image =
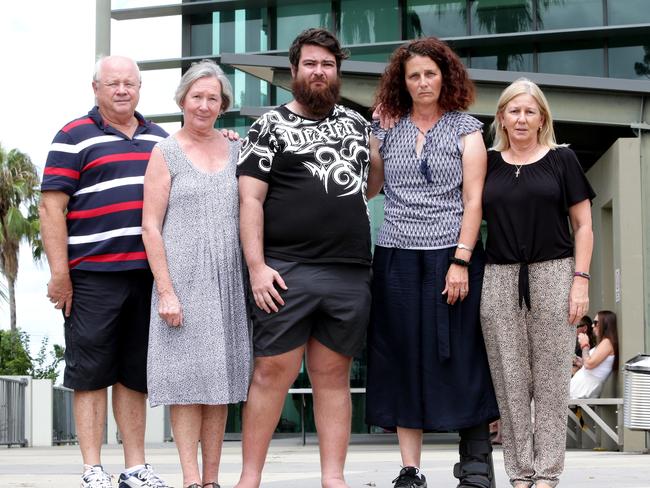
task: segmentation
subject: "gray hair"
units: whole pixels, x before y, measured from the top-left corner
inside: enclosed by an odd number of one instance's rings
[[[101,70],[104,63],[108,60],[119,58],[128,61],[132,63],[136,70],[138,75],[138,78],[141,82],[141,76],[139,68],[137,64],[134,60],[130,58],[125,56],[120,56],[114,55],[112,56],[103,56],[98,59],[95,64],[93,74],[93,81],[98,82],[100,81]]]
[[[182,77],[176,90],[174,98],[177,105],[182,109],[182,102],[190,89],[194,82],[201,78],[210,77],[214,77],[220,82],[221,88],[221,94],[222,102],[221,111],[224,112],[231,106],[233,95],[231,84],[221,68],[213,61],[208,59],[204,59],[198,62],[194,62]]]

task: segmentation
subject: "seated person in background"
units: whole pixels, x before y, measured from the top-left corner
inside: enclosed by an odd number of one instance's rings
[[[572,377],[582,366],[582,351],[578,337],[582,332],[588,336],[588,340],[589,348],[591,348],[595,342],[592,330],[592,319],[588,315],[584,315],[576,327],[576,333],[575,356],[572,363]]]
[[[592,325],[597,345],[591,350],[587,334],[581,332],[578,337],[582,352],[581,367],[573,377],[570,384],[570,398],[574,399],[581,398],[593,398],[598,397],[609,374],[618,367],[618,354],[617,321],[616,314],[610,311],[598,311]]]

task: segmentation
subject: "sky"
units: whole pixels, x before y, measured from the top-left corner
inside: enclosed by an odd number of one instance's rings
[[[51,141],[59,129],[68,122],[87,113],[94,103],[91,81],[95,58],[95,0],[36,0],[28,2],[0,2],[0,61],[2,68],[0,76],[0,143],[6,150],[17,149],[29,155],[41,175]],[[46,262],[33,263],[28,246],[21,246],[16,294],[18,327],[31,334],[31,352],[36,352],[43,338],[48,336],[50,344],[64,344],[62,317],[45,296],[49,270]],[[111,21],[111,53],[128,55],[138,60],[180,57],[180,17],[168,17],[154,20]],[[148,114],[177,111],[172,96],[180,76],[180,70],[166,70],[158,74],[144,72],[139,111]],[[113,0],[113,9],[175,2],[139,0]],[[9,329],[9,310],[6,304],[0,303],[0,328]],[[168,133],[177,130],[177,124],[164,124]]]

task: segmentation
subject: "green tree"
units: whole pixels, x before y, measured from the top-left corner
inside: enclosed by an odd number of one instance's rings
[[[24,331],[16,330],[0,330],[0,375],[29,375],[32,368],[32,362],[27,351],[28,351],[29,338]]]
[[[58,376],[57,369],[64,357],[65,347],[55,344],[48,350],[49,339],[47,337],[42,340],[38,354],[32,358],[29,353],[30,347],[30,336],[25,331],[19,330],[0,330],[0,375],[11,375],[30,376],[36,379],[51,379],[54,383]]]
[[[14,149],[7,152],[0,144],[0,271],[5,277],[7,281],[7,296],[9,304],[11,330],[16,330],[16,316],[15,285],[18,272],[19,244],[25,239],[31,246],[34,259],[40,259],[42,252],[42,246],[40,240],[40,227],[38,217],[38,188],[39,180],[37,172],[28,155]]]

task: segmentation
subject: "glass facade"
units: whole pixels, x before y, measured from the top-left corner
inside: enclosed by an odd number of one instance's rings
[[[282,4],[260,8],[260,2],[250,2],[254,7],[228,10],[214,2],[213,12],[186,15],[183,52],[193,56],[215,56],[225,52],[285,55],[296,34],[309,27],[325,27],[335,32],[344,46],[350,50],[352,60],[385,62],[402,40],[431,35],[447,39],[469,68],[638,79],[650,79],[650,26],[646,26],[645,34],[603,31],[586,37],[581,29],[650,23],[650,0],[356,0],[306,1],[298,3]],[[234,89],[234,108],[271,106],[290,101],[290,93],[237,70],[223,67]],[[287,396],[277,432],[300,432],[302,396]],[[353,432],[369,432],[364,422],[365,399],[364,395],[354,395]],[[218,126],[232,128],[244,136],[252,120],[242,116],[228,114],[218,121]],[[383,201],[381,197],[369,202],[373,243],[383,216]],[[365,387],[365,359],[354,360],[351,387]],[[241,426],[239,406],[232,406],[228,422],[228,432],[238,432]],[[304,397],[306,431],[314,431],[311,395]],[[307,375],[303,368],[293,387],[310,386]],[[520,33],[531,33],[530,39],[521,39]]]

